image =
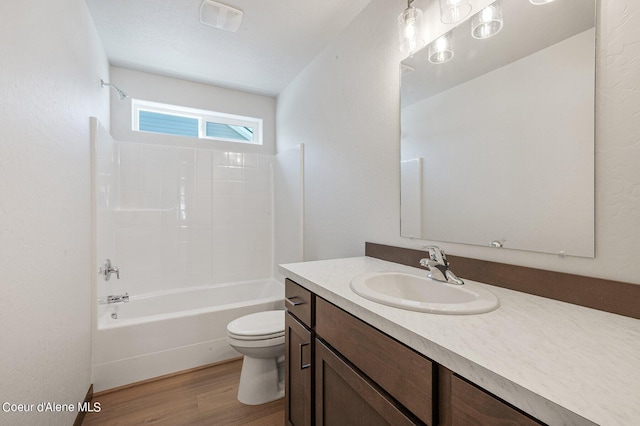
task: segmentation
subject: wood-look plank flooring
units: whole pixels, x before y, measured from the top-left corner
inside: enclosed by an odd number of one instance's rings
[[[237,399],[237,393],[242,361],[236,361],[220,364],[174,376],[95,396],[92,401],[101,403],[101,411],[97,413],[87,413],[82,424],[86,426],[95,425],[239,425],[264,426],[284,426],[284,399],[257,406],[242,405]]]

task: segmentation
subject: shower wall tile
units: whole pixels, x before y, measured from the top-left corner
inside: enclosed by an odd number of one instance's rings
[[[243,164],[245,168],[257,168],[258,166],[258,160],[259,154],[249,153],[245,153],[243,158],[244,162]]]
[[[133,295],[201,285],[250,280],[272,276],[272,185],[270,156],[199,149],[156,146],[122,142],[118,144],[110,163],[106,159],[102,170],[112,168],[110,177],[105,170],[105,199],[112,198],[111,209],[103,211],[101,222],[106,230],[99,234],[102,241],[112,234],[111,258],[118,258],[122,279],[116,285]]]
[[[242,182],[243,178],[243,168],[236,166],[226,166],[216,165],[213,169],[213,181],[231,181]]]
[[[216,181],[213,183],[213,187],[212,191],[214,198],[219,196],[226,197],[239,197],[243,196],[243,181],[229,181],[223,180],[221,181]]]
[[[242,153],[233,153],[229,152],[228,155],[228,165],[231,166],[241,167],[244,166],[244,154]]]

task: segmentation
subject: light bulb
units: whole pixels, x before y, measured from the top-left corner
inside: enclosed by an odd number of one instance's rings
[[[407,24],[407,25],[405,28],[405,38],[408,39],[413,39],[415,38],[416,28],[415,30],[415,25],[411,24]]]
[[[496,35],[502,28],[503,22],[501,0],[499,0],[483,9],[472,18],[471,25],[472,36],[477,39],[485,39]]]
[[[452,39],[452,33],[448,32],[434,41],[429,45],[429,62],[436,64],[441,64],[450,61],[454,56],[453,46]]]
[[[404,53],[411,55],[426,45],[421,33],[422,24],[421,26],[422,11],[411,6],[402,12],[398,18],[398,25],[400,44],[400,50]]]
[[[444,23],[450,24],[459,22],[465,18],[471,13],[472,7],[469,0],[440,0],[440,9],[441,21]]]

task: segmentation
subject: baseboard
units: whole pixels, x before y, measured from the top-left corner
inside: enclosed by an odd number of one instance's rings
[[[93,382],[96,393],[138,383],[143,381],[210,364],[239,357],[238,352],[231,348],[224,338],[201,343],[119,360],[111,362],[93,365]]]
[[[90,404],[93,397],[93,384],[91,384],[87,392],[83,401],[84,402],[83,406],[87,406]],[[86,413],[85,411],[78,411],[78,413],[75,420],[73,424],[73,426],[81,426],[84,420]]]
[[[93,394],[93,398],[96,399],[108,394],[138,386],[147,384],[166,379],[214,367],[229,363],[240,361],[243,359],[243,356],[227,359],[209,364],[203,365],[196,367],[178,371],[160,376],[132,383],[117,387],[104,390]]]

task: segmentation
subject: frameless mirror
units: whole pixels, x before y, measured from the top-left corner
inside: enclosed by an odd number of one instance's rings
[[[459,24],[452,32],[454,58],[440,65],[429,62],[428,47],[402,62],[401,115],[401,235],[405,237],[587,257],[594,257],[594,97],[595,75],[595,0],[558,0],[540,6],[525,0],[502,0],[504,27],[494,36],[483,40],[472,38],[470,19]]]

